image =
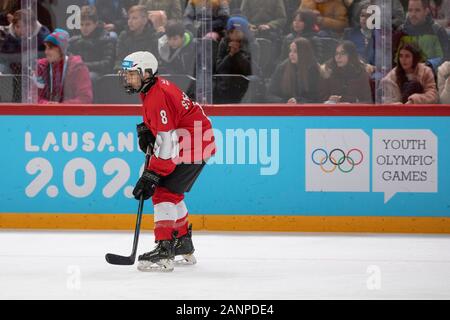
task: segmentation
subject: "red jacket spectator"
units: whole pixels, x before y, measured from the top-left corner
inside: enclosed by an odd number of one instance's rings
[[[45,49],[46,58],[38,60],[37,72],[38,103],[46,103],[87,104],[92,103],[93,99],[92,86],[87,66],[83,62],[80,56],[70,56],[66,55],[69,36],[67,32],[61,29],[57,29],[45,39],[46,51]]]
[[[38,91],[39,103],[48,103],[52,101],[68,104],[89,104],[93,102],[92,84],[89,76],[89,72],[86,66],[83,62],[80,56],[67,56],[67,69],[65,78],[63,84],[61,81],[64,63],[62,59],[59,63],[52,64],[53,76],[53,88],[51,91],[50,80],[50,75],[49,70],[50,66],[49,62],[46,58],[38,60],[38,76],[42,78],[45,82],[45,86]]]

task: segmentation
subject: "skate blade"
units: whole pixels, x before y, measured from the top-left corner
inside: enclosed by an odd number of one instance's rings
[[[172,260],[165,259],[155,263],[148,261],[139,261],[137,268],[139,271],[146,272],[172,272],[174,269],[174,261]]]
[[[176,258],[175,263],[177,266],[181,266],[186,265],[186,266],[190,265],[194,265],[198,262],[193,254],[188,254],[190,255],[185,255],[179,256]]]

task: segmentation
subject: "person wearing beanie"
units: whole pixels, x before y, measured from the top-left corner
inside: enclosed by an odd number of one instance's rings
[[[234,29],[241,31],[244,35],[245,38],[249,39],[253,37],[253,35],[250,31],[250,26],[249,22],[245,16],[239,15],[232,15],[228,20],[226,26],[226,31],[230,31]]]
[[[68,32],[62,29],[55,29],[55,31],[47,36],[44,41],[45,47],[45,58],[38,60],[36,85],[38,89],[38,103],[43,104],[54,103],[77,104],[87,104],[92,103],[93,99],[92,85],[87,67],[80,56],[68,55],[67,52],[69,37]]]
[[[258,51],[258,46],[250,31],[248,20],[242,16],[233,16],[228,20],[226,28],[227,30],[226,35],[221,41],[219,45],[217,58],[215,68],[217,76],[215,77],[214,90],[215,103],[223,104],[224,103],[240,103],[248,89],[249,83],[245,78],[240,76],[248,76],[256,74],[257,62],[255,58]],[[225,76],[220,76],[221,74],[236,75],[235,77]]]

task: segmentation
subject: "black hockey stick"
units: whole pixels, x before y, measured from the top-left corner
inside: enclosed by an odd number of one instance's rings
[[[135,229],[133,245],[132,252],[130,256],[122,256],[114,254],[108,253],[105,257],[106,261],[110,264],[117,265],[133,265],[135,262],[137,250],[140,231],[144,201],[143,194],[141,194],[139,202],[137,217]],[[147,151],[144,169],[148,167],[150,156],[149,152]]]

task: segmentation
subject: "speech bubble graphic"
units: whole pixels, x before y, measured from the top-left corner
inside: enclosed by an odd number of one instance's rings
[[[384,192],[384,203],[387,203],[396,193],[403,192],[418,192],[433,193],[437,192],[438,174],[438,139],[431,130],[413,130],[373,129],[373,148],[372,152],[373,174],[373,192]]]
[[[370,191],[370,140],[367,134],[361,129],[306,129],[305,134],[305,188],[307,192],[366,192]]]

